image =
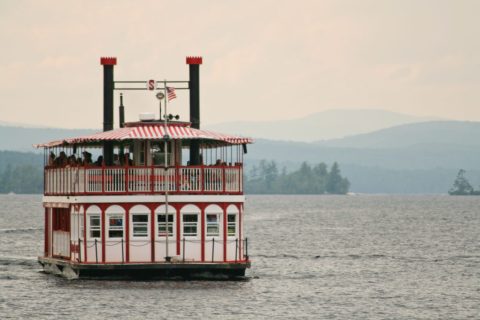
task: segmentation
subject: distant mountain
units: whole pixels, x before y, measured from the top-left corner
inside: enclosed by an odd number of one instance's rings
[[[278,159],[282,161],[315,161],[322,160],[330,162],[335,161],[349,164],[375,166],[394,169],[428,169],[433,167],[454,168],[462,167],[469,168],[477,168],[480,155],[480,128],[480,122],[442,121],[431,122],[402,125],[365,134],[345,138],[312,143],[258,139],[256,143],[249,148],[256,159]]]
[[[440,145],[450,145],[480,148],[480,122],[452,121],[434,121],[429,122],[401,125],[368,133],[343,138],[316,142],[320,146],[342,148],[371,149],[385,149],[402,148],[415,146],[429,148]]]
[[[447,168],[454,169],[463,168],[467,169],[479,168],[480,148],[473,148],[469,146],[440,144],[424,145],[416,145],[400,148],[369,149],[341,147],[323,146],[313,143],[286,142],[266,140],[257,140],[256,143],[248,147],[248,153],[247,161],[251,159],[265,159],[297,163],[304,161],[312,163],[324,162],[331,163],[336,161],[342,164],[375,167],[398,170],[414,170],[419,169],[424,170],[434,168]]]
[[[75,129],[40,128],[5,126],[0,126],[0,150],[23,151],[35,151],[32,145],[40,143],[47,142],[58,139],[91,134],[101,130]]]
[[[284,166],[289,170],[296,170],[304,160],[312,164],[323,162],[331,165],[335,161],[339,163],[343,174],[351,181],[351,192],[370,193],[446,193],[451,186],[458,170],[462,168],[467,170],[467,175],[471,183],[477,188],[480,183],[480,142],[480,122],[437,121],[431,122],[402,125],[365,134],[339,139],[310,143],[279,141],[260,139],[250,146],[247,161],[247,171],[261,159],[276,160],[280,168]]]
[[[428,121],[439,120],[438,118],[426,117],[417,117],[388,111],[378,110],[355,110],[330,110],[317,113],[301,118],[283,121],[266,121],[262,122],[248,121],[244,121],[223,123],[205,126],[205,128],[210,130],[234,134],[239,134],[256,138],[275,140],[296,141],[311,142],[319,140],[335,139],[353,135],[361,134],[398,125]]]

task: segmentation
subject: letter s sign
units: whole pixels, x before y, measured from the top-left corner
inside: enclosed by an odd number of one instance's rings
[[[154,90],[156,87],[156,81],[154,80],[148,80],[147,85],[147,89],[150,90]]]

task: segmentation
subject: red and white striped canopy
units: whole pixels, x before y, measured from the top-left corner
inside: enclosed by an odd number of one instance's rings
[[[218,142],[226,144],[249,144],[254,141],[250,138],[223,134],[210,131],[197,129],[185,126],[172,125],[168,125],[166,129],[162,124],[153,124],[149,125],[145,125],[129,127],[84,136],[52,141],[47,143],[34,145],[38,148],[43,147],[53,147],[63,145],[82,144],[95,143],[105,141],[147,140],[160,140],[164,138],[166,134],[173,140],[205,140],[214,142]]]

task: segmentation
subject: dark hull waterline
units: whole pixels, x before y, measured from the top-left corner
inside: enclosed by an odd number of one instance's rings
[[[54,274],[71,279],[98,279],[113,280],[117,279],[132,280],[246,280],[245,273],[246,268],[250,267],[250,262],[224,263],[140,263],[118,264],[78,264],[60,259],[40,257],[37,259],[43,267],[45,272]]]

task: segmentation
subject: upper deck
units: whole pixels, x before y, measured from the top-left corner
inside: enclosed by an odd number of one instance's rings
[[[250,139],[191,128],[188,123],[171,122],[167,123],[140,122],[127,124],[125,128],[103,132],[91,135],[55,141],[36,146],[45,149],[44,195],[117,195],[140,194],[199,194],[234,195],[243,194],[243,155],[246,143],[251,143]],[[189,151],[193,140],[199,145],[198,163],[191,163]],[[107,164],[104,158],[105,149],[101,147],[106,142],[111,143],[112,163]],[[93,159],[96,155],[97,161]]]
[[[44,194],[49,196],[56,195],[117,195],[140,194],[186,194],[199,194],[234,195],[243,194],[243,166],[239,163],[234,165],[214,166],[179,166],[166,168],[155,166],[116,166],[88,167],[82,166],[60,167],[46,166],[44,173]]]
[[[187,57],[186,62],[190,69],[188,81],[114,81],[113,70],[118,60],[113,57],[104,57],[99,60],[103,68],[103,131],[96,134],[58,140],[36,145],[37,148],[44,148],[44,195],[104,195],[137,194],[243,194],[243,155],[246,151],[246,144],[253,143],[252,139],[209,131],[200,129],[199,65],[203,62],[202,57]],[[120,128],[114,129],[113,114],[114,90],[155,90],[159,108],[158,119],[151,113],[141,114],[140,121],[125,123],[123,97],[120,93],[119,120]],[[188,90],[190,103],[190,121],[172,121],[180,118],[167,112],[168,101],[176,98],[175,90]]]

